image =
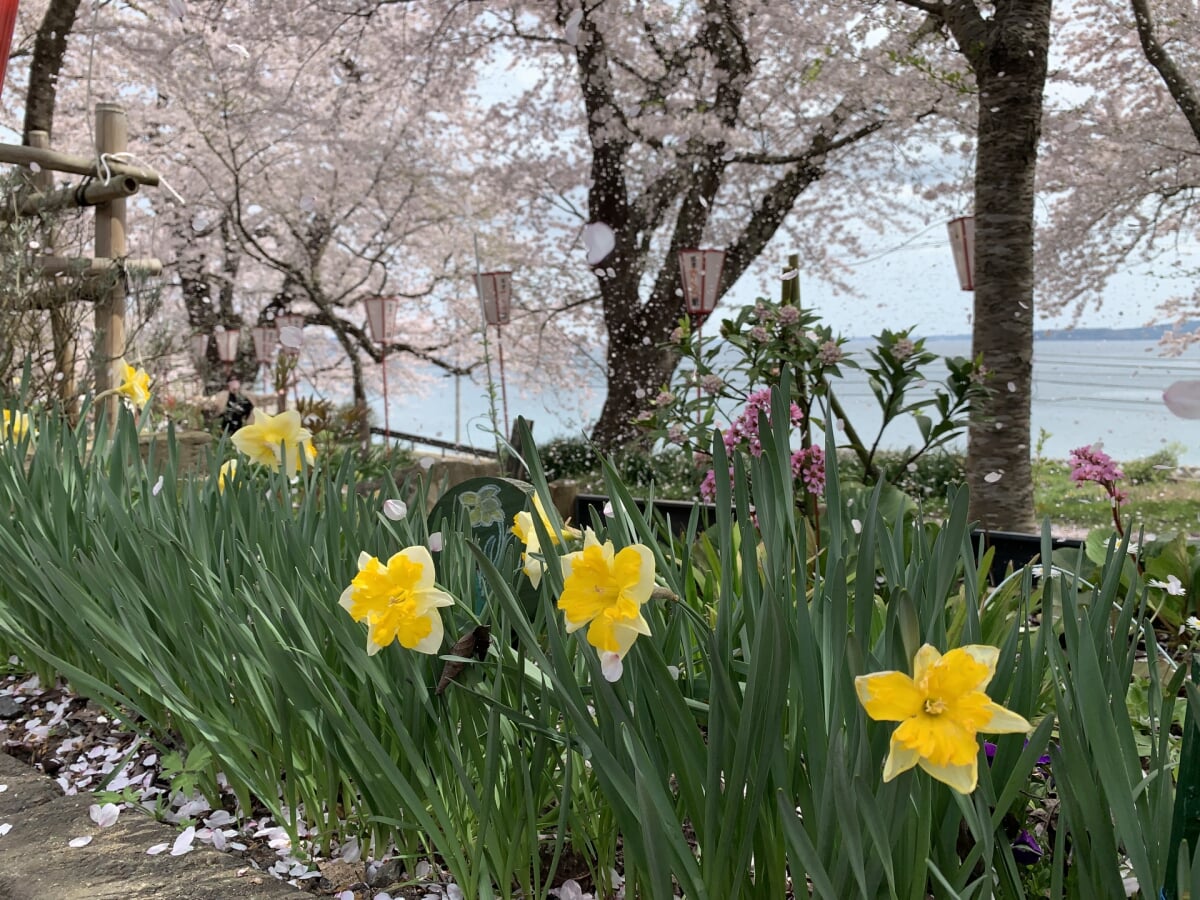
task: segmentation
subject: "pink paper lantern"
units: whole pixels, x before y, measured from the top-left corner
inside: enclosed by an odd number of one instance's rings
[[[496,271],[476,275],[476,283],[484,311],[485,320],[488,325],[498,326],[508,324],[510,320],[512,293],[512,271]]]
[[[257,326],[252,329],[252,334],[255,350],[256,362],[260,365],[269,365],[273,363],[279,343],[278,329],[273,326]]]
[[[400,303],[400,298],[393,296],[376,296],[365,299],[364,304],[366,308],[368,325],[373,341],[382,344],[387,344],[395,337],[396,327],[396,317]]]
[[[712,313],[718,301],[720,282],[725,255],[725,251],[716,249],[684,249],[679,251],[679,261],[685,306],[690,315],[702,320]]]

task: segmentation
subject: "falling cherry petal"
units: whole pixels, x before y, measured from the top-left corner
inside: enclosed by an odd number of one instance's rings
[[[402,501],[393,499],[389,499],[384,502],[382,511],[386,518],[392,521],[399,521],[405,518],[408,512],[406,504]]]
[[[983,481],[989,484],[993,484],[1001,480],[1004,475],[1000,472],[990,472],[984,476]]]
[[[583,10],[580,8],[573,11],[566,21],[564,28],[564,37],[567,43],[571,46],[578,46],[579,28],[583,18]]]
[[[160,475],[152,487],[151,492],[153,496],[157,496],[162,490],[164,482],[164,476]]]
[[[1173,383],[1163,392],[1163,402],[1171,413],[1178,417],[1188,419],[1200,419],[1200,380],[1181,380]]]
[[[598,265],[615,249],[615,234],[610,226],[600,222],[593,222],[584,226],[582,238],[587,251],[586,262],[592,266]]]
[[[799,273],[798,269],[790,269],[782,274],[781,279],[783,281],[789,281],[797,278]]]
[[[68,843],[69,846],[73,848],[81,848],[86,846],[92,842],[92,836],[82,836],[71,839]]]

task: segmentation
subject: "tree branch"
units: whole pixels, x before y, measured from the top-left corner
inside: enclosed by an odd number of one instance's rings
[[[1195,137],[1200,141],[1200,101],[1192,84],[1159,40],[1155,32],[1148,0],[1130,0],[1135,19],[1137,31],[1146,59],[1157,71],[1175,103],[1185,116]]]

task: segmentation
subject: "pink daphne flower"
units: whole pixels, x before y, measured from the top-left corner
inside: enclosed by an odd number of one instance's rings
[[[791,455],[791,468],[794,478],[799,479],[808,493],[819,496],[824,492],[826,475],[825,468],[825,459],[823,451],[819,446],[810,446],[809,448],[797,450]]]
[[[739,446],[745,446],[754,457],[762,456],[762,445],[759,436],[759,416],[761,411],[770,420],[770,389],[763,389],[750,394],[743,411],[724,434],[724,441],[727,451],[731,452]],[[798,425],[803,418],[803,413],[794,401],[790,407],[790,423],[794,426]]]

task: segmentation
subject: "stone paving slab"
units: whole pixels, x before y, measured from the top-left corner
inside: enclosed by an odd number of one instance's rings
[[[0,900],[248,900],[293,900],[306,894],[252,868],[238,876],[248,863],[199,844],[190,853],[174,858],[167,853],[151,856],[145,852],[153,844],[173,842],[179,830],[132,810],[124,810],[115,825],[101,830],[89,818],[90,795],[64,796],[56,783],[13,757],[0,753],[0,783],[8,786],[0,795],[0,824],[9,823],[12,829],[0,837]],[[83,848],[71,848],[69,840],[90,835],[93,841]]]

